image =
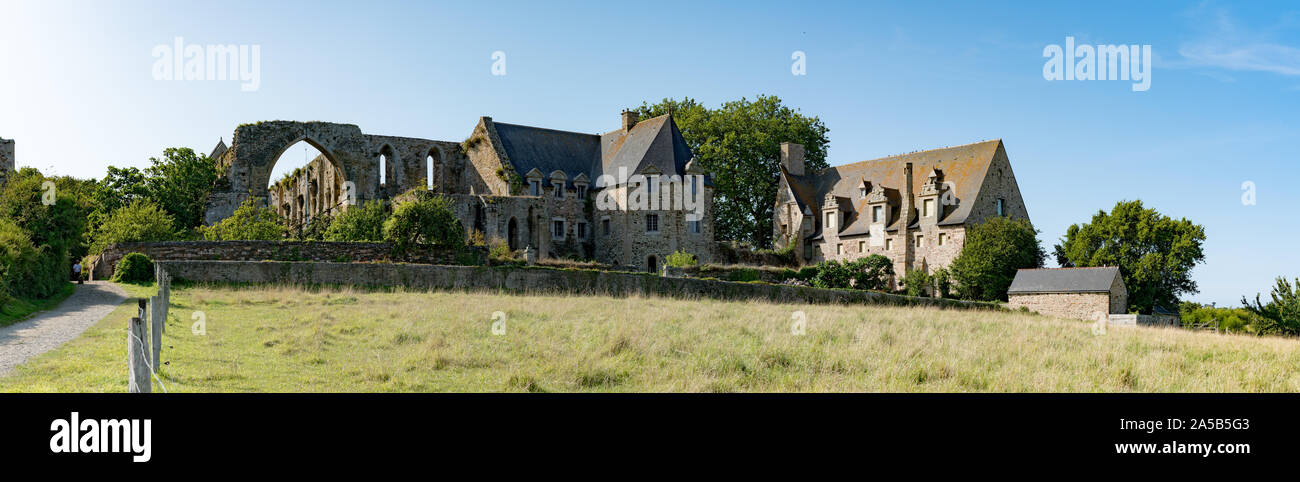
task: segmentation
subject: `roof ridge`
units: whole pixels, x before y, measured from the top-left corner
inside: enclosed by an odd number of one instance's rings
[[[518,127],[539,130],[587,136],[601,137],[601,134],[596,134],[550,128],[527,125],[493,121],[495,125],[504,125],[512,127]]]
[[[895,154],[872,159],[863,160],[829,167],[827,169],[833,169],[857,167],[864,164],[886,160],[905,156],[922,154],[927,153],[960,148],[990,143],[1001,143],[1001,138],[986,140],[964,144],[924,150]]]

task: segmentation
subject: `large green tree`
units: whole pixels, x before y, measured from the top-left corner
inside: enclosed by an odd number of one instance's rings
[[[969,229],[961,251],[949,267],[952,277],[958,284],[957,289],[959,296],[966,299],[993,301],[1007,299],[1007,290],[1019,269],[1041,268],[1047,255],[1037,238],[1037,232],[1027,220],[994,217]]]
[[[191,148],[166,148],[162,159],[151,158],[152,165],[144,171],[146,175],[145,186],[149,197],[174,217],[177,229],[191,229],[202,225],[208,197],[219,176],[218,170],[214,162],[206,156],[197,154]]]
[[[1173,219],[1152,209],[1145,208],[1140,200],[1118,202],[1109,214],[1100,210],[1089,223],[1071,225],[1059,244],[1055,248],[1058,263],[1065,267],[1119,266],[1128,290],[1129,310],[1149,314],[1157,306],[1174,309],[1179,305],[1179,294],[1198,292],[1197,285],[1191,278],[1191,271],[1194,266],[1204,261],[1203,243],[1205,239],[1204,228],[1186,219]]]
[[[638,110],[643,119],[671,112],[675,121],[702,168],[711,175],[714,188],[713,206],[715,235],[718,239],[748,242],[758,247],[770,247],[772,243],[772,218],[778,181],[780,145],[783,141],[805,145],[806,170],[810,172],[826,168],[827,129],[819,118],[805,115],[798,110],[784,105],[777,96],[760,95],[752,101],[744,98],[723,104],[717,109],[707,108],[691,98],[665,99],[654,104],[644,103]]]
[[[1246,310],[1262,318],[1262,332],[1296,336],[1300,334],[1300,279],[1296,279],[1294,285],[1283,277],[1278,277],[1275,285],[1271,292],[1271,302],[1262,305],[1258,293],[1253,303],[1243,297],[1242,302]]]

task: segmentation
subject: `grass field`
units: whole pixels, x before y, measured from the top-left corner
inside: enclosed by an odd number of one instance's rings
[[[1115,329],[1096,337],[1087,323],[1019,313],[860,306],[801,305],[666,299],[506,295],[481,293],[365,292],[342,289],[307,290],[289,287],[198,287],[174,290],[172,315],[164,338],[162,379],[170,392],[501,391],[535,392],[602,391],[1011,391],[1300,391],[1300,341],[1147,328]],[[0,380],[0,391],[121,392],[126,388],[125,323],[135,309],[128,303],[73,342],[31,361]],[[206,318],[206,336],[191,333],[192,314],[200,310]],[[806,334],[791,334],[795,311],[806,313]],[[493,335],[493,311],[505,313],[504,335]],[[128,286],[133,295],[144,295],[148,289]]]
[[[12,298],[0,304],[0,327],[9,325],[27,319],[37,312],[56,306],[75,292],[75,284],[67,283],[61,287],[59,292],[47,299],[34,300],[22,298]]]

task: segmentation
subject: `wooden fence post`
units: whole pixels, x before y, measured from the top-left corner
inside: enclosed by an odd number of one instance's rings
[[[147,345],[144,341],[147,335],[144,321],[137,317],[129,321],[127,342],[129,371],[128,386],[129,393],[147,393],[151,391],[149,370],[146,364],[146,355]]]
[[[155,296],[150,299],[151,342],[152,351],[151,366],[154,374],[159,373],[162,336],[162,327],[164,323],[162,315],[163,305],[161,296]]]

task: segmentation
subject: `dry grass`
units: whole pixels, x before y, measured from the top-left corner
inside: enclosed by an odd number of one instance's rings
[[[165,338],[163,380],[172,392],[207,391],[524,391],[906,391],[1083,392],[1140,391],[1300,391],[1300,341],[1143,328],[1110,330],[1105,336],[1093,336],[1088,323],[1015,313],[864,306],[801,305],[666,299],[506,295],[481,293],[413,292],[374,293],[335,289],[197,287],[173,292],[175,306]],[[126,306],[73,342],[26,364],[0,382],[0,391],[123,391],[126,384],[123,327],[132,310]],[[206,313],[207,336],[192,335],[189,328],[191,311]],[[806,335],[792,335],[792,314],[801,309],[807,316]],[[492,313],[506,313],[505,335],[492,335]]]

